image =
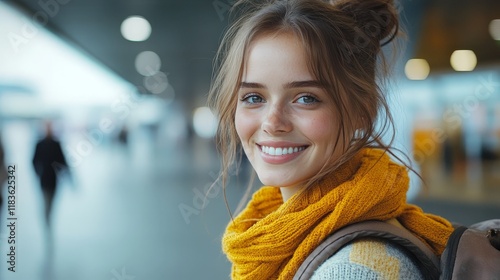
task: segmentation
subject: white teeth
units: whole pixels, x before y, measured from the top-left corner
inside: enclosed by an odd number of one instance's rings
[[[283,148],[279,147],[279,148],[265,146],[261,146],[262,151],[267,154],[272,155],[280,156],[299,152],[300,151],[302,151],[306,148],[302,147],[295,147]]]

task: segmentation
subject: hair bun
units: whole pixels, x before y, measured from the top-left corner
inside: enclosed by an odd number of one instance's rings
[[[334,0],[329,2],[335,7],[347,15],[353,18],[357,27],[361,30],[366,37],[370,38],[371,41],[375,41],[378,46],[387,44],[397,35],[399,27],[398,18],[398,13],[394,5],[394,0],[342,0],[336,1]],[[384,40],[382,44],[380,42]]]

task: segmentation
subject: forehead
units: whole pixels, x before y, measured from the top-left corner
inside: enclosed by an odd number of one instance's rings
[[[252,40],[245,54],[243,80],[247,78],[268,78],[270,74],[275,78],[279,77],[290,76],[301,79],[311,79],[312,76],[309,70],[307,55],[302,40],[292,33],[286,32],[278,32],[280,33],[265,34],[258,36]]]

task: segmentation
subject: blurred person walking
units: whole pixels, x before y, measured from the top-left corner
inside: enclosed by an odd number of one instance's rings
[[[67,170],[68,166],[59,142],[54,137],[52,128],[52,124],[48,121],[45,128],[45,137],[39,141],[36,145],[35,151],[33,159],[33,164],[35,171],[39,178],[45,204],[45,217],[47,225],[50,226],[50,221],[53,202],[56,193],[57,179],[61,172]]]
[[[41,140],[37,142],[33,159],[33,164],[35,171],[39,178],[42,192],[44,200],[46,229],[47,230],[46,239],[46,252],[44,270],[42,275],[42,279],[47,280],[53,279],[53,265],[54,241],[51,232],[51,217],[53,202],[57,188],[58,178],[62,172],[67,170],[68,166],[61,148],[60,142],[55,139],[53,134],[52,123],[48,121],[45,125],[45,135]]]

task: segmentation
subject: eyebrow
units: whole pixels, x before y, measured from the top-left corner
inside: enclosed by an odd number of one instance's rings
[[[314,87],[322,88],[324,87],[322,83],[318,81],[314,80],[308,80],[304,81],[296,81],[285,84],[284,87],[287,89],[293,88]],[[256,88],[263,89],[268,88],[264,85],[259,83],[245,82],[241,82],[240,84],[240,88]]]
[[[289,83],[285,85],[285,88],[294,88],[311,87],[316,87],[320,88],[324,87],[322,83],[316,80],[309,80],[305,81],[296,81]]]

